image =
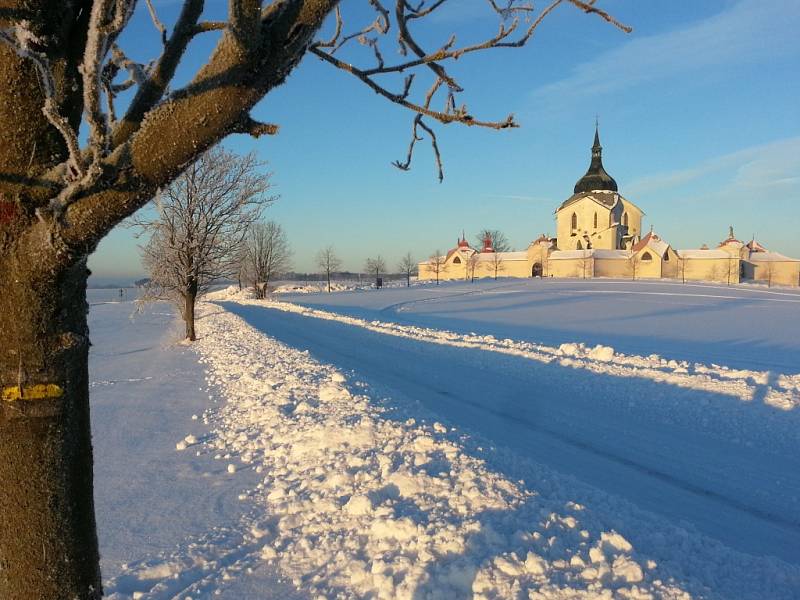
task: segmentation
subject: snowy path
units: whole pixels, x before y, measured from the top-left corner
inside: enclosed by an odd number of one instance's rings
[[[310,350],[317,359],[354,371],[388,395],[417,401],[454,424],[478,432],[493,442],[677,521],[686,521],[728,545],[756,555],[773,555],[800,564],[800,464],[797,415],[762,406],[747,406],[724,395],[629,377],[624,378],[552,364],[543,364],[474,349],[437,347],[425,342],[372,331],[335,320],[314,318],[250,305],[227,303],[225,308],[245,318],[250,324],[293,347]],[[694,421],[699,408],[703,415],[700,421]]]
[[[793,598],[800,587],[800,569],[774,559],[746,556],[699,534],[688,532],[629,504],[542,467],[536,460],[553,456],[525,457],[521,448],[485,452],[480,446],[482,435],[465,437],[456,431],[414,422],[444,413],[447,424],[459,424],[461,415],[482,434],[512,442],[523,437],[512,420],[493,421],[490,413],[435,403],[433,412],[424,406],[443,386],[417,382],[409,387],[402,382],[420,371],[411,366],[442,362],[447,383],[470,376],[447,368],[495,369],[486,362],[454,363],[451,354],[469,354],[492,363],[496,358],[483,351],[443,348],[366,331],[348,325],[252,306],[224,303],[226,308],[241,314],[255,329],[228,313],[213,308],[203,325],[215,334],[199,346],[215,383],[230,398],[218,418],[219,448],[237,451],[243,463],[263,470],[265,480],[251,492],[253,501],[266,507],[276,518],[265,526],[265,554],[300,585],[329,597],[428,598],[462,598],[475,594],[476,598],[557,598],[600,597],[602,590],[614,590],[618,597],[681,597],[681,590],[708,598]],[[552,437],[539,444],[529,430],[533,450],[586,458],[586,451]],[[745,513],[738,524],[741,536],[756,535]],[[487,389],[460,388],[466,398],[478,399]],[[292,343],[289,348],[258,332],[262,328]],[[639,491],[663,495],[656,478]],[[357,363],[348,380],[340,374],[350,359]],[[637,487],[619,478],[614,484],[625,492]],[[697,512],[709,511],[707,501],[700,500]],[[514,370],[508,365],[499,374],[507,378]],[[303,348],[313,345],[312,357]]]
[[[180,324],[168,304],[152,305],[133,319],[134,303],[116,301],[116,290],[90,290],[92,303],[89,318],[93,343],[90,354],[91,399],[95,472],[95,498],[104,586],[110,599],[140,598],[150,600],[210,597],[218,590],[227,592],[229,598],[301,598],[262,561],[246,551],[250,535],[239,493],[256,480],[245,473],[232,482],[224,464],[193,452],[176,452],[176,442],[188,434],[195,436],[200,444],[214,437],[207,427],[191,415],[199,415],[216,401],[205,389],[203,369],[192,349],[174,343],[180,338]],[[259,587],[259,593],[238,593],[250,586]]]

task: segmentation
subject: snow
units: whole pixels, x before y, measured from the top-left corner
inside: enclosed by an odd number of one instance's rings
[[[662,257],[669,247],[669,244],[654,234],[650,234],[645,245],[657,253],[656,254]]]
[[[223,597],[281,599],[306,598],[255,555],[246,551],[251,537],[242,518],[242,503],[237,496],[246,484],[243,478],[254,475],[238,471],[239,486],[231,486],[230,476],[224,473],[224,466],[205,454],[195,455],[214,435],[202,421],[192,419],[218,400],[204,383],[203,367],[192,350],[177,344],[181,328],[171,307],[163,304],[151,305],[138,314],[132,301],[118,301],[119,290],[89,290],[91,338],[90,361],[90,386],[94,452],[95,502],[105,596],[114,600],[130,599],[207,598],[219,591]],[[184,451],[177,451],[176,444],[187,445]],[[136,297],[130,289],[127,298]]]
[[[753,262],[800,262],[800,259],[791,258],[776,252],[763,251],[761,252],[754,252],[750,254],[749,260]]]
[[[627,250],[593,249],[593,257],[601,259],[607,259],[628,260],[631,256],[631,252]]]
[[[548,258],[548,260],[564,260],[584,258],[592,258],[595,251],[591,248],[586,250],[560,250],[552,252]]]
[[[130,322],[126,303],[95,305],[92,311],[97,500],[106,591],[113,598],[462,598],[795,598],[800,587],[800,389],[797,311],[800,293],[654,282],[507,281],[284,296],[260,302],[231,287],[199,307],[199,341],[190,348],[169,344],[174,316],[162,306]]]
[[[678,256],[683,258],[702,259],[728,259],[739,258],[723,250],[711,249],[683,249],[677,251]]]

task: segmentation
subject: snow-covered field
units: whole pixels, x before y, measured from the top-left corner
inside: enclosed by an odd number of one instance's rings
[[[177,338],[168,309],[160,305],[130,323],[131,304],[92,306],[94,403],[98,514],[107,590],[113,597],[172,598],[573,598],[798,598],[800,585],[800,293],[785,291],[613,281],[505,281],[326,294],[280,295],[280,301],[254,301],[239,293],[217,292],[203,308],[195,351],[168,344]]]

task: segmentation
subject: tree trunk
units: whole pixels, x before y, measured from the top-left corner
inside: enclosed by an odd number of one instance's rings
[[[37,270],[38,253],[29,251],[0,257],[0,418],[0,597],[4,600],[40,599],[45,600],[76,599],[85,600],[101,598],[101,583],[93,501],[93,464],[90,426],[88,380],[88,337],[86,293],[87,272],[84,260],[66,270],[54,273]]]
[[[195,306],[197,294],[197,288],[196,284],[190,284],[189,288],[184,296],[184,308],[183,313],[186,329],[186,339],[190,341],[196,341],[195,326]]]
[[[327,279],[328,293],[331,293],[331,282],[330,273],[327,273]]]

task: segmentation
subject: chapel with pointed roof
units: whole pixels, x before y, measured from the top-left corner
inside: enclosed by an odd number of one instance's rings
[[[642,226],[643,210],[619,193],[618,184],[603,166],[599,127],[596,121],[590,164],[585,174],[575,183],[572,194],[555,210],[556,237],[541,235],[523,251],[495,252],[490,238],[484,240],[482,251],[471,248],[463,233],[456,246],[444,256],[434,256],[419,264],[419,279],[473,279],[481,277],[598,277],[644,279],[671,279],[733,283],[748,280],[794,286],[800,285],[800,260],[769,251],[754,239],[746,244],[735,238],[732,226],[727,237],[713,249],[704,244],[698,249],[676,250],[651,228],[644,236]]]
[[[575,184],[573,194],[562,203],[556,211],[556,234],[559,249],[566,250],[600,249],[613,250],[629,248],[641,233],[641,221],[644,214],[640,208],[619,194],[616,181],[605,170],[602,160],[602,147],[600,143],[599,128],[596,123],[594,142],[591,149],[591,160],[588,170]]]

